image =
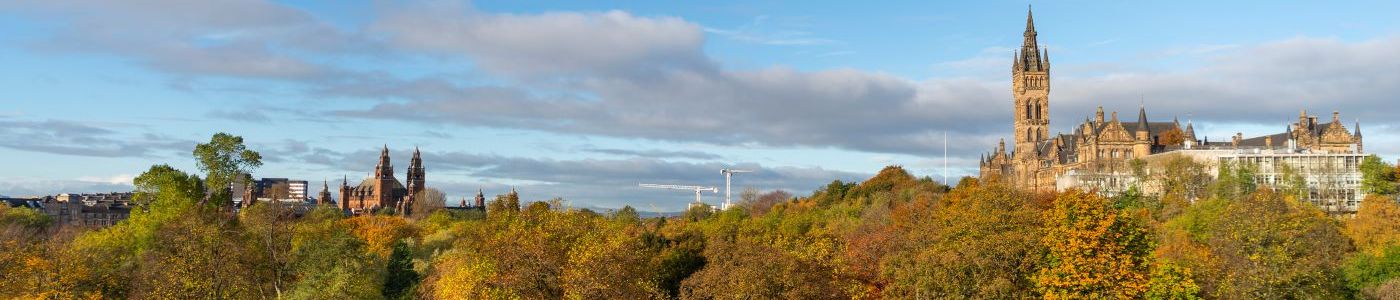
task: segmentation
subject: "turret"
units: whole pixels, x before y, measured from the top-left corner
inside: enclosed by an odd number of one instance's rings
[[[1357,120],[1354,125],[1354,132],[1353,136],[1354,142],[1356,146],[1356,153],[1364,153],[1363,142],[1362,134],[1360,129],[1359,120]]]
[[[381,155],[377,164],[376,169],[375,177],[380,178],[391,177],[393,172],[392,164],[390,160],[389,151],[386,144],[382,150]]]
[[[1144,141],[1148,139],[1150,135],[1149,129],[1150,130],[1145,112],[1145,106],[1140,106],[1138,121],[1137,120],[1136,136],[1140,141]]]
[[[1188,141],[1195,141],[1196,139],[1192,122],[1192,120],[1188,119],[1188,121],[1183,133],[1184,138]]]

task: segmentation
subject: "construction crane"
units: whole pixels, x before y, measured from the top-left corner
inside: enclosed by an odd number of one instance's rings
[[[701,193],[704,191],[709,191],[713,193],[717,193],[718,188],[712,187],[693,186],[677,185],[649,184],[639,184],[640,187],[647,188],[672,189],[677,190],[693,190],[695,193],[695,202],[690,205],[692,206],[704,204],[701,200]]]
[[[755,171],[750,170],[724,169],[720,170],[725,177],[725,196],[724,201],[721,207],[721,210],[727,210],[732,204],[731,179],[734,173],[750,173]]]

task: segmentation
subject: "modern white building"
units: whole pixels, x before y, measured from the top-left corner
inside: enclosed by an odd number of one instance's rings
[[[1117,195],[1136,185],[1143,192],[1149,194],[1161,194],[1161,189],[1152,182],[1143,182],[1141,175],[1146,178],[1152,178],[1153,173],[1160,172],[1160,163],[1179,157],[1186,157],[1202,165],[1211,179],[1218,179],[1221,165],[1237,166],[1244,165],[1253,169],[1255,183],[1261,186],[1288,187],[1288,175],[1294,175],[1304,183],[1306,190],[1303,198],[1330,213],[1355,213],[1365,195],[1361,188],[1362,175],[1359,166],[1368,154],[1352,153],[1316,153],[1291,147],[1274,149],[1266,148],[1249,148],[1227,149],[1223,147],[1200,147],[1196,149],[1185,149],[1151,155],[1142,159],[1145,163],[1142,174],[1135,174],[1131,171],[1119,171],[1111,173],[1083,172],[1072,171],[1058,177],[1056,183],[1057,189],[1062,191],[1071,188],[1094,190],[1109,196]]]

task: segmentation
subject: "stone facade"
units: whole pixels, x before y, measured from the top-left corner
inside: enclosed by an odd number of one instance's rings
[[[1012,68],[1013,120],[1014,146],[1009,152],[1003,139],[991,153],[982,155],[979,168],[981,177],[1007,181],[1014,186],[1034,191],[1049,191],[1057,189],[1057,179],[1065,175],[1111,177],[1130,173],[1129,161],[1155,154],[1194,148],[1269,149],[1287,148],[1312,153],[1362,153],[1362,139],[1358,122],[1354,133],[1347,130],[1335,111],[1331,123],[1319,123],[1316,117],[1304,113],[1282,133],[1246,139],[1237,133],[1230,142],[1212,142],[1199,140],[1189,119],[1184,126],[1175,117],[1170,121],[1149,121],[1144,102],[1139,108],[1136,120],[1122,121],[1114,111],[1106,118],[1102,107],[1073,128],[1070,134],[1048,134],[1051,78],[1048,51],[1039,47],[1032,16],[1028,11],[1022,47],[1015,53]]]
[[[50,196],[34,198],[0,198],[12,207],[26,207],[42,211],[60,225],[99,228],[111,226],[128,218],[133,207],[131,201],[134,193],[128,192],[110,193],[76,194],[65,193],[54,196]]]
[[[340,208],[352,214],[361,214],[378,210],[391,208],[405,215],[411,214],[412,205],[418,195],[425,187],[425,176],[419,151],[415,149],[410,165],[406,175],[407,186],[399,182],[394,176],[387,146],[385,146],[372,176],[363,180],[357,185],[352,188],[344,178],[340,190]]]

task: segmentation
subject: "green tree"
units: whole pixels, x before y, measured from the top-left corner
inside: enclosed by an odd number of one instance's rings
[[[1381,195],[1391,195],[1396,193],[1396,167],[1389,164],[1383,161],[1376,155],[1371,155],[1364,158],[1359,167],[1362,174],[1362,180],[1361,184],[1362,191],[1368,194]]]
[[[1347,294],[1340,278],[1339,267],[1344,254],[1351,250],[1349,241],[1341,234],[1339,223],[1312,204],[1287,199],[1269,189],[1263,189],[1239,199],[1210,201],[1196,204],[1181,217],[1168,224],[1167,240],[1157,254],[1163,258],[1191,269],[1206,298],[1241,299],[1340,298]]]
[[[1220,163],[1217,181],[1211,187],[1214,196],[1219,199],[1237,199],[1245,196],[1257,189],[1257,183],[1255,177],[1257,170],[1257,166],[1243,162],[1236,162],[1232,163]]]
[[[617,211],[613,214],[613,220],[620,223],[627,224],[635,224],[639,222],[640,218],[637,210],[629,205],[627,205]]]
[[[308,213],[295,227],[291,251],[293,270],[297,279],[285,294],[287,299],[372,299],[382,296],[383,277],[379,276],[382,264],[380,258],[366,249],[366,244],[352,233],[349,227],[341,222],[343,215],[339,209],[326,206],[321,206]]]
[[[213,135],[208,143],[198,143],[193,151],[193,155],[200,170],[206,172],[205,183],[209,190],[208,195],[203,201],[218,206],[228,205],[231,198],[229,187],[237,178],[245,176],[262,165],[261,156],[258,152],[246,148],[242,137],[220,132]]]
[[[388,299],[393,299],[408,298],[419,279],[419,275],[414,269],[414,265],[411,250],[407,244],[401,241],[394,245],[393,250],[388,260],[384,283],[383,296]]]
[[[1376,289],[1390,281],[1400,279],[1400,245],[1386,247],[1378,253],[1361,252],[1348,259],[1345,263],[1343,270],[1344,278],[1348,287],[1363,294]]]

